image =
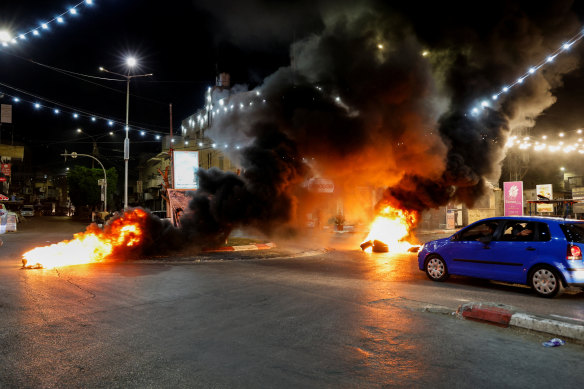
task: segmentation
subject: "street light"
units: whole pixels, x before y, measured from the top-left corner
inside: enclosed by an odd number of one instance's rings
[[[124,141],[124,155],[125,167],[124,190],[124,210],[128,209],[128,173],[129,151],[129,136],[128,138],[129,130],[129,95],[130,82],[131,78],[152,76],[152,73],[135,75],[130,74],[132,68],[137,65],[137,60],[133,57],[128,57],[126,60],[126,64],[128,67],[128,72],[126,75],[114,72],[108,70],[103,67],[99,67],[99,70],[108,73],[113,74],[126,79],[126,114],[125,127],[126,135]]]
[[[69,153],[66,152],[60,155],[65,157],[69,156],[73,158],[77,158],[79,156],[88,157],[93,159],[99,163],[104,173],[104,211],[107,211],[107,174],[105,169],[103,165],[98,159],[91,155],[85,154],[80,154],[75,152]]]
[[[7,30],[0,30],[0,43],[2,44],[6,44],[12,40],[12,36],[10,32]]]

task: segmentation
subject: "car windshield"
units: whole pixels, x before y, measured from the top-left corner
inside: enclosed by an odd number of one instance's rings
[[[560,225],[560,226],[566,237],[569,242],[584,243],[584,223],[568,223]]]

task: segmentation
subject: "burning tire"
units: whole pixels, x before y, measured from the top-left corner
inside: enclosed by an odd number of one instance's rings
[[[378,240],[374,240],[373,245],[372,251],[378,253],[389,252],[388,245]]]
[[[445,281],[449,276],[446,264],[440,256],[436,255],[431,255],[426,259],[425,266],[425,270],[426,274],[430,280],[440,282]]]

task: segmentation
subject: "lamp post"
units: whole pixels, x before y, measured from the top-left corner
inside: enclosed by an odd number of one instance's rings
[[[101,66],[98,70],[109,73],[125,78],[126,80],[126,112],[125,125],[124,154],[125,169],[124,182],[124,210],[128,209],[128,173],[129,151],[129,110],[130,82],[131,78],[152,76],[152,73],[135,75],[130,75],[131,69],[138,63],[134,57],[129,57],[125,60],[128,67],[128,72],[126,75],[110,71]]]
[[[69,156],[73,158],[78,158],[76,157],[81,156],[88,157],[93,159],[99,163],[104,173],[104,211],[107,211],[107,174],[105,169],[102,163],[96,158],[91,155],[87,154],[80,154],[75,152],[69,153],[66,152],[60,155],[65,157]]]

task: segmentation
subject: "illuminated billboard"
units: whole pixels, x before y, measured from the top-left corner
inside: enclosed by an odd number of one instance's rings
[[[198,188],[198,180],[197,171],[199,167],[199,158],[198,151],[173,151],[173,177],[174,189],[187,189],[194,190]]]

